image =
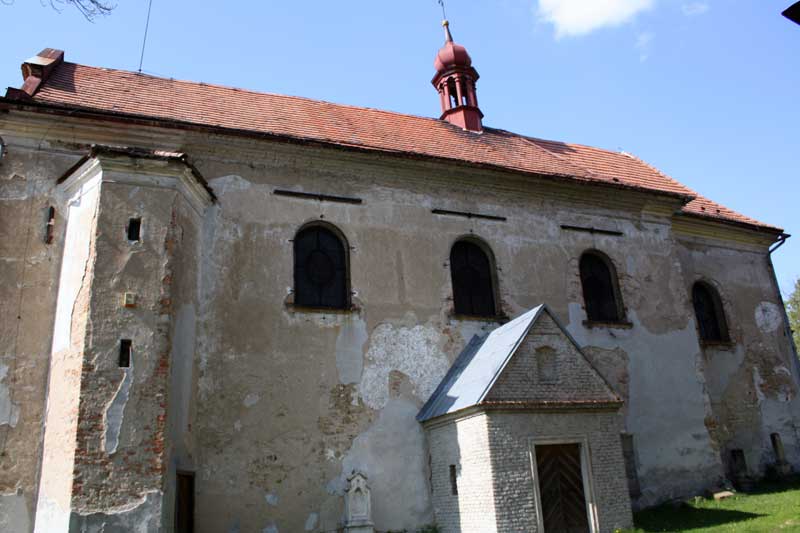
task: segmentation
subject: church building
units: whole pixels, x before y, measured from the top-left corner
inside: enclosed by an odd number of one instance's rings
[[[466,48],[455,42],[445,21],[444,44],[435,56],[430,104],[442,112],[436,119],[70,63],[62,50],[47,48],[22,64],[22,83],[0,99],[0,530],[19,533],[168,532],[182,533],[409,532],[476,533],[607,533],[632,526],[632,511],[732,485],[744,491],[763,476],[783,476],[800,469],[800,369],[770,256],[789,235],[705,198],[631,154],[527,136],[488,126],[478,99],[479,75]]]

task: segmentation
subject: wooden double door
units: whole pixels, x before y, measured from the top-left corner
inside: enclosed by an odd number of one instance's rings
[[[535,450],[542,518],[545,533],[590,533],[586,497],[583,478],[581,444],[569,444],[536,445]]]

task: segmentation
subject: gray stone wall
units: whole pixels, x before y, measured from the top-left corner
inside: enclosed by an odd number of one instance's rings
[[[595,509],[600,533],[610,533],[619,528],[632,527],[632,517],[621,447],[618,418],[613,412],[572,412],[550,413],[492,412],[441,424],[433,423],[429,431],[431,458],[431,477],[436,521],[444,533],[508,533],[522,531],[538,531],[535,480],[531,462],[531,447],[538,442],[575,442],[588,443],[591,478],[589,499]],[[458,495],[451,494],[449,466],[455,464],[458,474]]]
[[[431,491],[436,523],[443,533],[474,533],[495,531],[497,522],[496,501],[492,481],[493,475],[487,416],[483,414],[478,414],[453,423],[433,425],[428,432],[430,460]],[[455,467],[457,494],[453,494],[450,469]]]
[[[586,496],[595,502],[599,533],[612,533],[615,529],[632,527],[632,516],[622,453],[618,419],[615,413],[605,412],[528,414],[491,412],[488,424],[491,448],[497,452],[492,454],[493,484],[496,500],[502,503],[497,515],[504,518],[498,522],[498,531],[509,532],[523,530],[537,531],[527,513],[520,510],[532,508],[532,491],[533,481],[529,456],[531,442],[576,442],[585,440],[588,444],[591,469],[591,495]]]

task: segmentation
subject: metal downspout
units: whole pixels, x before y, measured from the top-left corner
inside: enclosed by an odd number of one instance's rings
[[[782,246],[792,236],[783,232],[778,238],[777,243],[769,249],[767,256],[768,265],[771,277],[780,302],[780,306],[784,320],[784,333],[788,338],[792,354],[790,365],[797,389],[800,389],[800,361],[794,339],[788,315],[772,261],[772,254]],[[787,402],[786,406],[794,432],[795,442],[796,446],[800,448],[800,429],[794,416],[791,410],[790,403]]]
[[[792,236],[783,232],[778,238],[777,243],[769,249],[767,257],[769,269],[773,284],[777,293],[784,321],[784,330],[789,339],[791,350],[794,357],[791,365],[796,382],[800,389],[800,360],[798,360],[798,355],[797,348],[795,344],[793,334],[783,298],[772,261],[772,254],[785,244],[785,242]]]

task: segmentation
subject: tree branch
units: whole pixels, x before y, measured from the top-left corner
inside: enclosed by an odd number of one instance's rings
[[[104,0],[47,0],[52,8],[60,12],[61,10],[60,6],[65,5],[71,5],[80,11],[80,12],[87,20],[92,21],[98,16],[104,16],[110,13],[116,6],[109,3]],[[40,0],[44,4],[45,0]]]

